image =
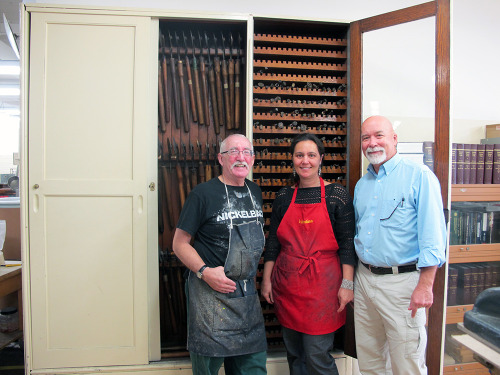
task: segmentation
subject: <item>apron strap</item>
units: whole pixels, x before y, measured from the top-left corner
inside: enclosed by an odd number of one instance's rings
[[[324,180],[320,177],[319,176],[320,180],[321,194],[321,199],[320,203],[324,200],[326,195],[325,192],[325,187]],[[295,186],[294,192],[293,194],[291,203],[295,204],[295,201],[298,189],[298,182]]]

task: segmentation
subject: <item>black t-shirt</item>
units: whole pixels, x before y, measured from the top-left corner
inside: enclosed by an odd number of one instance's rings
[[[259,186],[249,180],[245,180],[246,186],[235,186],[227,185],[227,190],[229,194],[229,205],[224,185],[218,178],[214,178],[207,182],[196,186],[188,196],[182,210],[177,227],[187,232],[195,238],[193,246],[206,264],[210,267],[223,266],[227,256],[229,240],[229,227],[232,219],[233,225],[258,220],[263,224],[262,199],[262,193]],[[250,197],[248,189],[249,187],[255,206],[255,208]]]

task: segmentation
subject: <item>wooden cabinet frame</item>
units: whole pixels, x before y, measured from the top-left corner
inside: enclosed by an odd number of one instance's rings
[[[355,184],[361,178],[361,145],[360,132],[362,121],[362,33],[435,16],[436,20],[435,116],[435,172],[441,184],[441,190],[444,207],[448,207],[449,173],[450,83],[450,0],[437,0],[408,8],[353,22],[350,31],[350,51],[351,55],[350,64],[350,137],[349,165],[351,166],[349,173],[349,191],[353,197]],[[434,285],[434,305],[429,309],[428,324],[427,367],[430,375],[439,374],[442,366],[443,338],[443,323],[446,267],[438,269]]]

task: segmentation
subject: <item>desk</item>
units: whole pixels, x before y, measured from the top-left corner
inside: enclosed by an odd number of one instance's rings
[[[0,349],[10,342],[22,337],[22,324],[23,320],[22,315],[22,266],[9,266],[11,267],[0,266],[0,298],[17,291],[18,297],[19,330],[11,333],[0,333]]]

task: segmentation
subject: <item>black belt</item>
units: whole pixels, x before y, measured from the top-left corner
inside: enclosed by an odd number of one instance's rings
[[[362,262],[361,262],[364,266],[372,272],[372,273],[380,275],[387,274],[394,274],[412,272],[417,271],[417,266],[416,264],[406,265],[394,267],[378,267],[366,264]]]

